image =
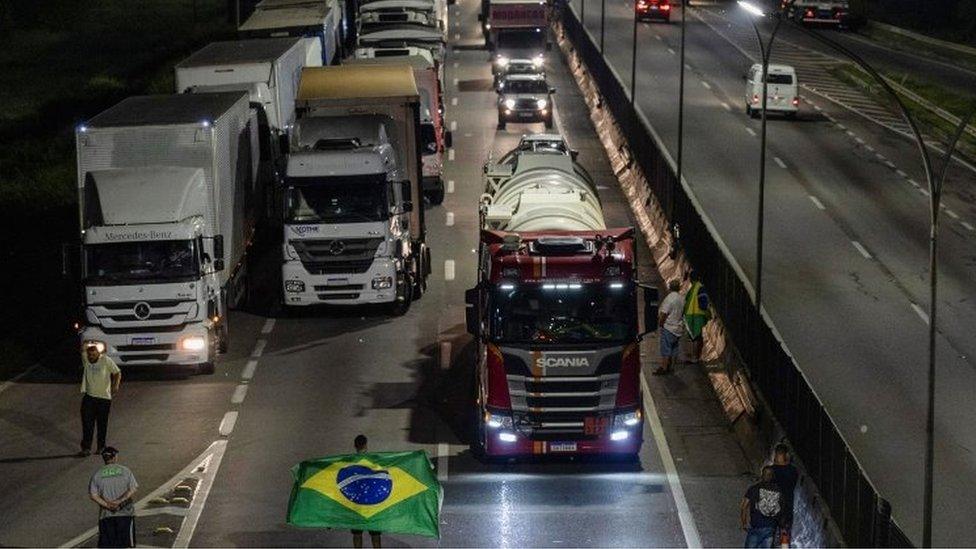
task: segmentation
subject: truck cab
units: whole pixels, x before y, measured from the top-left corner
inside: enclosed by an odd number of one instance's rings
[[[485,21],[486,45],[491,53],[492,71],[495,76],[513,59],[528,59],[542,67],[546,53],[550,46],[548,41],[549,9],[545,1],[527,0],[487,0]]]

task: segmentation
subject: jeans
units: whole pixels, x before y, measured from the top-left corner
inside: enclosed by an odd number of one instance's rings
[[[85,393],[82,399],[81,406],[82,432],[81,450],[85,451],[91,451],[93,433],[97,423],[98,451],[106,446],[106,441],[108,418],[111,404],[111,400],[93,397]]]
[[[773,527],[764,527],[760,528],[754,527],[750,527],[747,532],[744,545],[745,548],[771,548],[776,529]]]

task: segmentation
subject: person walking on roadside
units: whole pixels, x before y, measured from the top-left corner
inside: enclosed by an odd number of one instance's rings
[[[791,455],[789,447],[783,443],[778,443],[774,449],[774,457],[772,467],[774,474],[774,479],[782,491],[783,499],[782,535],[786,538],[787,544],[790,538],[793,521],[795,490],[800,476],[797,467],[791,463]]]
[[[98,538],[98,548],[128,548],[135,547],[135,513],[132,499],[138,487],[137,481],[129,468],[117,462],[118,450],[112,447],[105,447],[101,453],[105,465],[92,475],[89,485],[89,496],[99,507]]]
[[[121,381],[121,371],[114,361],[94,345],[87,345],[82,360],[83,373],[80,391],[82,393],[81,410],[82,432],[81,449],[78,455],[82,457],[90,455],[93,433],[97,424],[98,454],[105,448],[109,414],[113,395],[118,392]]]
[[[684,305],[684,300],[679,292],[680,286],[679,280],[673,279],[668,282],[669,293],[662,302],[659,311],[658,323],[662,329],[660,333],[660,351],[662,359],[662,365],[653,371],[653,375],[662,375],[671,374],[673,370],[673,365],[680,351],[679,346],[680,338],[683,332],[684,325],[682,316]]]
[[[777,528],[781,526],[783,511],[783,493],[779,486],[776,482],[772,466],[768,465],[762,468],[760,481],[749,487],[740,505],[740,520],[742,529],[747,532],[744,547],[749,548],[768,548],[772,545]]]
[[[700,363],[703,345],[703,328],[711,318],[708,295],[703,288],[699,275],[695,270],[691,270],[689,276],[692,285],[685,296],[684,307],[684,321],[688,336],[692,344],[692,355],[688,362],[694,364]]]
[[[354,442],[354,447],[357,454],[362,454],[368,451],[367,447],[368,441],[365,435],[360,434],[355,437]],[[360,549],[363,547],[363,530],[352,530],[353,542],[353,548]],[[381,548],[381,532],[377,531],[369,531],[372,547],[377,548]]]

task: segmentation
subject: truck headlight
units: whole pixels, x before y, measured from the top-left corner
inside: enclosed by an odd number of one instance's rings
[[[487,426],[494,429],[500,428],[511,429],[513,424],[513,420],[511,416],[494,414],[486,411],[484,420]]]
[[[285,258],[292,260],[296,260],[300,259],[294,247],[289,243],[285,242],[283,245]]]
[[[612,432],[610,437],[612,441],[621,441],[626,440],[629,436],[629,432],[624,430],[616,431]]]
[[[393,277],[387,276],[382,276],[373,278],[371,283],[372,289],[377,290],[388,289],[393,286]]]
[[[544,62],[544,58],[542,55],[538,55],[532,59],[532,63],[534,67],[538,68],[542,67],[542,66]]]
[[[516,105],[516,101],[513,99],[507,99],[504,101],[504,105],[509,109],[513,109]]]
[[[375,253],[375,257],[381,257],[387,255],[389,247],[388,241],[385,238],[378,246]]]
[[[286,280],[284,284],[286,292],[293,293],[301,293],[305,291],[305,283],[300,280]]]
[[[97,340],[84,340],[82,347],[86,349],[89,347],[94,347],[100,354],[106,352],[106,345],[104,342]]]
[[[202,336],[188,336],[180,339],[180,349],[186,351],[200,351],[206,348],[206,338]]]
[[[503,56],[500,56],[496,57],[495,62],[497,66],[502,68],[507,67],[510,61],[509,57]]]
[[[541,110],[546,108],[549,102],[545,99],[539,99],[537,102],[537,108]]]
[[[628,427],[633,427],[640,424],[642,416],[640,410],[636,410],[632,412],[621,414],[617,414],[614,418],[614,429],[616,430]]]

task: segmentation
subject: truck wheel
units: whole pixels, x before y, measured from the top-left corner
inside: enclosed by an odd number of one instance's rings
[[[428,192],[427,197],[431,205],[438,205],[442,204],[445,196],[445,192],[443,188],[442,188]]]
[[[546,129],[552,129],[553,127],[553,120],[551,117],[544,120],[544,125]]]
[[[413,296],[413,280],[409,272],[398,275],[398,282],[395,300],[389,306],[389,315],[396,317],[402,316],[408,312],[410,307]]]
[[[229,331],[226,316],[221,322],[217,333],[218,341],[217,349],[220,354],[224,354],[228,352],[229,348]]]
[[[504,118],[500,116],[499,115],[497,127],[500,130],[505,130],[506,128],[506,122]]]
[[[215,372],[215,365],[213,361],[209,362],[203,363],[197,366],[196,373],[199,375],[213,375]]]
[[[421,245],[420,261],[418,266],[413,288],[413,299],[418,300],[426,293],[428,286],[427,275],[430,270],[430,252],[426,245]]]
[[[747,104],[745,111],[748,116],[751,117],[752,117],[752,110],[751,106]]]

